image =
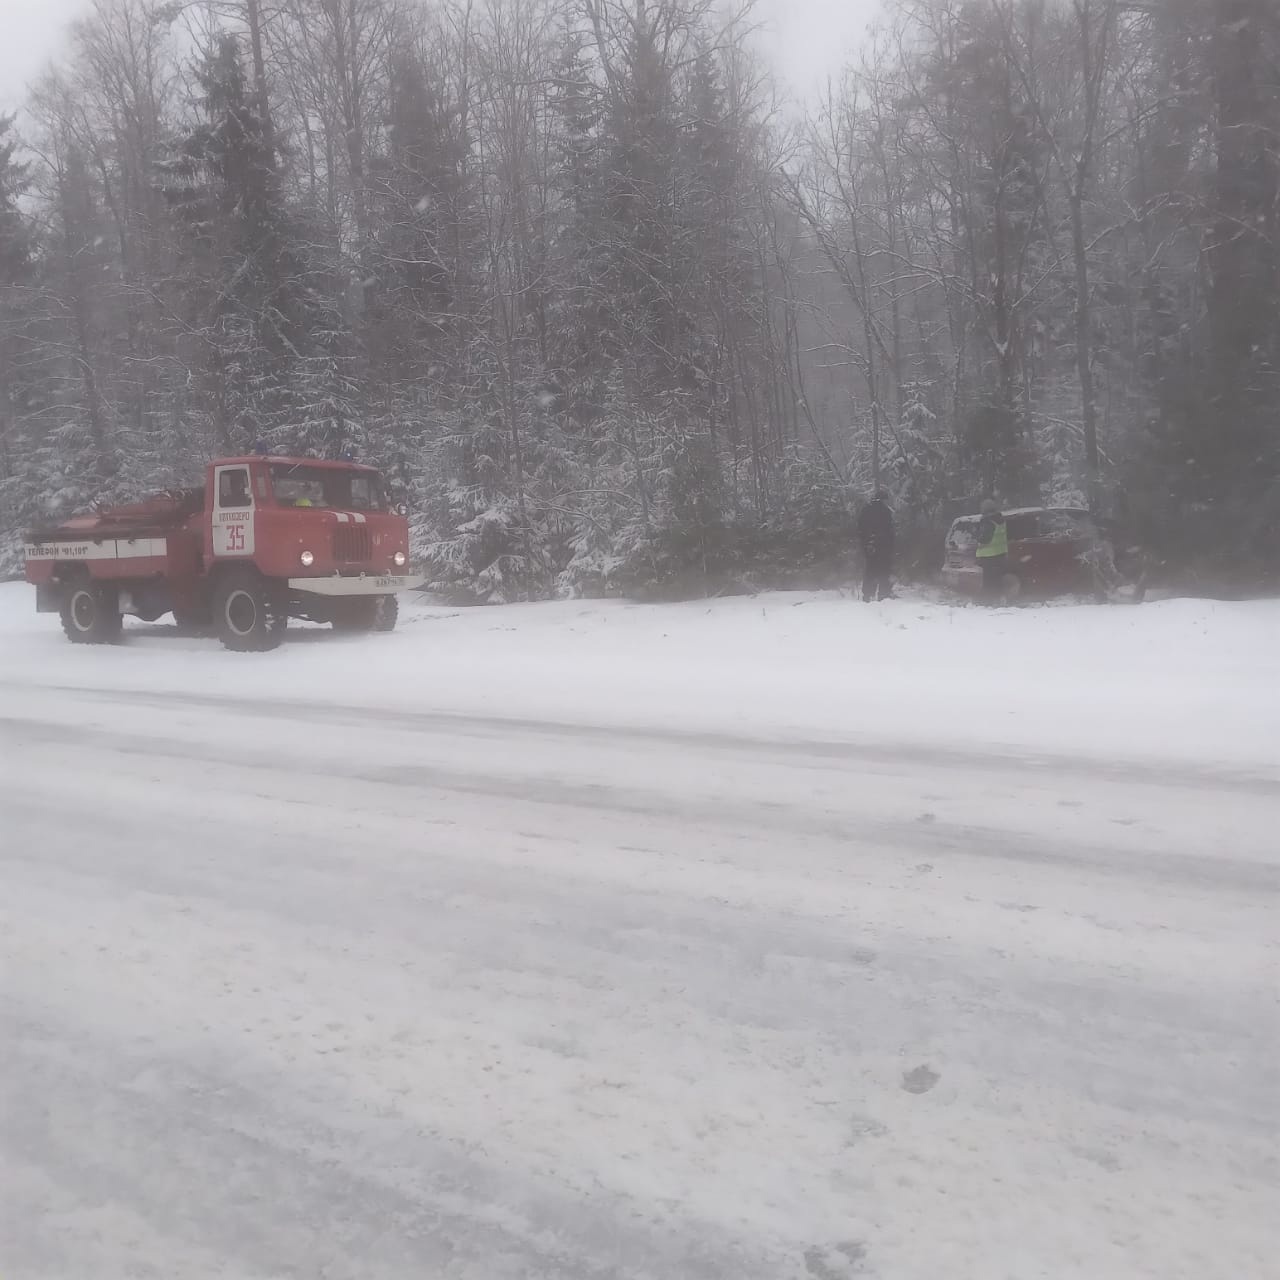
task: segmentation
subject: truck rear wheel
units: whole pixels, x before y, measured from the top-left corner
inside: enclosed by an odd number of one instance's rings
[[[227,649],[239,652],[258,652],[272,650],[281,643],[287,624],[287,614],[280,606],[271,584],[254,573],[241,571],[226,574],[218,581],[214,594],[213,619],[218,638]]]
[[[117,642],[123,629],[116,591],[86,579],[69,585],[63,599],[60,612],[63,631],[72,643],[104,644]]]

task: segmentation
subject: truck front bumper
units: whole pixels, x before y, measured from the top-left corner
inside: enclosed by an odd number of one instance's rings
[[[325,576],[290,578],[288,584],[290,590],[328,597],[381,596],[414,589],[421,586],[426,579],[421,574],[374,574],[355,576]]]

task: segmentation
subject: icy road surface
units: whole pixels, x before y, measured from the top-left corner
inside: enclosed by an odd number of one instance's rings
[[[624,724],[563,723],[458,710],[466,688],[446,689],[441,712],[412,673],[429,660],[423,633],[306,643],[247,661],[152,629],[118,651],[71,651],[47,620],[0,629],[0,1264],[5,1280],[154,1277],[158,1280],[482,1280],[622,1277],[658,1280],[993,1280],[1260,1279],[1274,1267],[1280,1113],[1277,920],[1280,916],[1280,760],[1191,760],[1188,749],[1108,760],[1103,730],[1094,751],[1015,753],[991,743],[921,745],[897,738]],[[361,705],[356,672],[406,681],[400,705]],[[307,698],[296,671],[330,674]],[[510,627],[498,610],[464,626]]]

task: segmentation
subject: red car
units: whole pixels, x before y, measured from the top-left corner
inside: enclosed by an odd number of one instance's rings
[[[1007,597],[1047,597],[1066,594],[1105,592],[1115,575],[1113,549],[1086,509],[1064,507],[1028,507],[1004,511],[1009,539]],[[976,554],[980,514],[960,516],[952,524],[946,537],[942,579],[947,586],[974,595],[981,591],[982,573]]]

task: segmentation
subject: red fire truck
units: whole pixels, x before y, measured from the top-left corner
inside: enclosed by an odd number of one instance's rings
[[[67,638],[78,643],[111,643],[120,638],[124,613],[151,622],[170,611],[181,628],[212,628],[227,648],[239,651],[271,650],[281,642],[290,617],[355,631],[391,631],[397,619],[396,592],[412,589],[424,580],[408,572],[408,525],[404,508],[390,506],[379,472],[369,466],[309,458],[256,456],[223,458],[209,464],[203,488],[170,491],[137,504],[103,509],[33,533],[25,549],[26,579],[37,586],[37,610],[60,613]]]

